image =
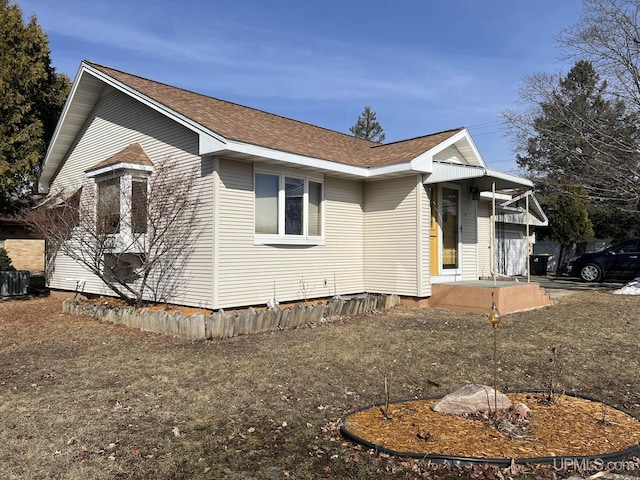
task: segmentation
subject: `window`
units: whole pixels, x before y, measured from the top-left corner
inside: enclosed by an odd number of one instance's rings
[[[137,234],[142,234],[147,233],[147,180],[132,180],[131,199],[131,213],[132,233]]]
[[[322,194],[322,184],[318,182],[310,181],[308,183],[309,211],[308,232],[309,236],[322,236],[322,217],[321,212],[323,195]]]
[[[285,235],[303,235],[304,211],[303,213],[304,201],[304,180],[299,178],[285,177]]]
[[[133,177],[128,174],[123,175],[97,181],[97,196],[96,209],[98,234],[103,235],[126,234],[147,234],[148,202],[147,180]]]
[[[120,232],[120,176],[99,182],[98,187],[97,215],[98,225],[98,234],[115,234]]]
[[[278,205],[279,177],[274,175],[256,174],[255,177],[255,234],[278,234]]]
[[[254,192],[255,196],[255,234],[258,241],[268,243],[318,243],[323,235],[323,183],[317,179],[312,179],[302,176],[261,172],[255,174]]]

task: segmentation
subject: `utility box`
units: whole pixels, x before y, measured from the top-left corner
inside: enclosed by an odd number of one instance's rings
[[[0,297],[22,296],[27,295],[30,281],[30,272],[26,270],[19,270],[15,271],[0,271]]]

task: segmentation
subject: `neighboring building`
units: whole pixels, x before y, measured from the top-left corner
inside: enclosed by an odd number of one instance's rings
[[[136,180],[152,174],[154,167],[170,157],[186,168],[198,166],[197,186],[200,197],[199,236],[188,263],[180,273],[184,278],[183,292],[171,302],[215,309],[264,303],[276,294],[278,301],[361,293],[391,293],[417,299],[430,298],[435,283],[475,280],[491,273],[490,205],[485,192],[532,189],[531,181],[488,168],[465,127],[382,145],[330,130],[184,90],[88,62],[82,62],[45,159],[39,186],[41,192],[74,191],[81,185],[95,185],[98,189],[131,192]],[[74,290],[79,283],[89,293],[110,294],[100,280],[60,254],[48,280],[52,289]],[[117,178],[116,184],[105,181],[104,171]]]
[[[34,237],[34,234],[21,222],[14,218],[8,217],[4,217],[0,219],[0,247],[5,249],[10,258],[14,267],[18,270],[27,270],[33,275],[43,275],[45,268],[45,244],[44,240]]]

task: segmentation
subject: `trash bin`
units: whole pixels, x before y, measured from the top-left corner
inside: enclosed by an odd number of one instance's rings
[[[529,260],[529,270],[531,275],[546,275],[548,262],[550,255],[548,254],[531,254]]]

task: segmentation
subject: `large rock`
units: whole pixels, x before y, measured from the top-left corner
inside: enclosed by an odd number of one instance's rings
[[[447,395],[434,404],[432,408],[434,411],[456,415],[469,414],[486,411],[496,411],[494,389],[485,385],[469,384]],[[502,393],[497,391],[497,410],[505,410],[511,407],[511,401]]]

